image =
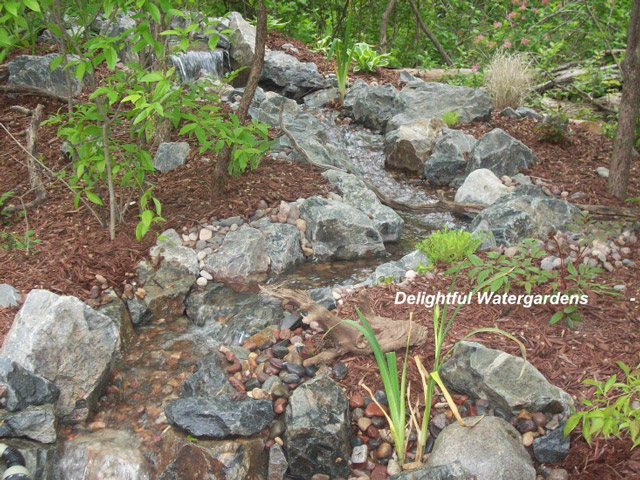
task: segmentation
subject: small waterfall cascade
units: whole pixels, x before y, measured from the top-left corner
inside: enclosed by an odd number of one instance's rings
[[[189,51],[176,55],[170,57],[172,62],[176,67],[180,73],[183,82],[192,82],[203,76],[215,78],[221,78],[225,72],[230,71],[229,60],[229,55],[227,51],[223,49],[216,49],[212,51]]]

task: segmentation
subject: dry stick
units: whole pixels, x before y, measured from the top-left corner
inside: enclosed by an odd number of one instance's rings
[[[36,87],[24,85],[0,85],[0,92],[5,93],[12,93],[26,95],[39,96],[57,101],[65,104],[72,103],[77,103],[76,101],[67,97],[53,93],[44,89]]]
[[[56,172],[51,169],[42,162],[37,158],[32,156],[30,152],[15,138],[2,122],[0,122],[0,126],[18,146],[28,154],[31,158],[33,160],[40,165],[40,167],[44,169],[52,176],[56,176]],[[99,217],[93,208],[80,196],[80,201],[85,205],[98,221],[102,225],[104,226]],[[61,177],[57,177],[71,192],[76,193],[72,186]]]
[[[413,0],[408,0],[415,15],[417,20],[418,24],[422,30],[429,38],[433,44],[436,48],[443,59],[449,66],[453,66],[454,64],[452,60],[448,54],[432,32],[426,27],[421,17],[421,15]]]
[[[486,207],[478,204],[453,202],[441,199],[433,203],[425,204],[408,204],[394,200],[381,192],[374,186],[355,172],[314,161],[300,145],[284,124],[283,119],[283,111],[286,100],[283,96],[280,106],[279,117],[280,128],[289,140],[292,146],[304,159],[308,163],[323,171],[333,170],[356,175],[378,198],[383,204],[400,211],[417,214],[441,213],[445,211],[457,214],[478,214]],[[627,207],[614,207],[603,205],[586,205],[576,204],[580,210],[586,211],[597,220],[613,220],[617,219],[637,221],[640,217],[640,209]]]

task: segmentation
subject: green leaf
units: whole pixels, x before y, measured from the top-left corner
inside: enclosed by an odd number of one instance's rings
[[[563,311],[557,311],[557,312],[553,314],[549,322],[550,327],[551,326],[555,324],[562,319],[564,315]]]
[[[161,72],[152,72],[143,76],[139,81],[145,83],[156,82],[160,81],[164,78]]]
[[[112,47],[110,47],[104,50],[106,62],[109,69],[112,70],[114,69],[117,62],[117,54],[116,50]]]
[[[91,202],[96,204],[99,205],[103,205],[103,203],[100,197],[94,193],[86,189],[85,193],[87,197]]]
[[[41,10],[37,0],[23,0],[24,5],[36,12],[40,12]]]

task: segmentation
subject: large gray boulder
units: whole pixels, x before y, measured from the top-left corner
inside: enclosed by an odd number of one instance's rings
[[[422,173],[429,183],[436,185],[452,185],[457,177],[463,176],[466,169],[467,160],[467,156],[472,150],[476,143],[475,138],[458,130],[444,128],[442,135],[437,139],[432,152],[424,165]]]
[[[309,478],[318,473],[323,473],[332,477],[347,477],[349,473],[349,460],[351,455],[349,410],[348,401],[340,386],[324,374],[306,382],[299,386],[290,397],[285,416],[287,428],[285,435],[285,447],[291,475],[297,478]]]
[[[301,246],[301,235],[299,230],[291,224],[271,223],[268,218],[264,218],[252,225],[260,229],[265,237],[267,244],[267,254],[270,260],[270,273],[278,275],[300,263],[304,262],[304,255]]]
[[[108,380],[112,365],[120,346],[120,336],[117,324],[110,318],[92,309],[74,297],[57,295],[49,291],[34,289],[29,294],[22,308],[16,316],[13,324],[5,339],[0,355],[52,382],[61,392],[56,406],[58,415],[64,422],[84,421],[97,402]]]
[[[336,87],[332,87],[319,90],[309,94],[304,97],[303,101],[306,106],[310,108],[321,108],[331,103],[336,103],[339,97],[339,93]]]
[[[343,105],[344,111],[356,121],[372,129],[385,131],[388,120],[397,113],[399,106],[397,98],[399,92],[390,84],[370,86],[364,81],[359,79],[350,87],[345,97]]]
[[[497,128],[485,134],[477,143],[471,153],[469,159],[467,166],[467,174],[477,169],[484,168],[491,170],[497,177],[508,176],[512,176],[522,170],[530,167],[539,161],[535,154],[525,145],[502,130]]]
[[[194,250],[188,247],[183,246],[181,236],[173,229],[168,229],[161,233],[157,241],[155,246],[151,247],[150,252],[150,257],[156,257],[161,255],[162,259],[165,264],[171,264],[179,270],[183,270],[188,273],[195,276],[199,274],[199,268],[197,256]]]
[[[422,172],[425,162],[432,152],[437,139],[441,135],[442,131],[445,126],[444,122],[438,118],[417,118],[411,122],[401,126],[397,129],[389,132],[385,135],[385,166],[400,169],[416,172]]]
[[[52,61],[60,56],[57,54],[54,53],[42,56],[24,55],[15,58],[8,63],[9,77],[8,81],[9,85],[22,85],[35,87],[44,89],[57,95],[68,96],[68,92],[65,72],[62,67],[65,65],[60,65],[52,70],[50,66]],[[69,70],[71,81],[71,96],[79,94],[82,90],[82,84],[74,74],[74,67]]]
[[[281,51],[271,51],[265,57],[261,81],[273,86],[284,87],[286,93],[291,94],[317,89],[322,87],[324,78],[318,71],[316,65],[311,62],[301,62],[296,58],[288,54]]]
[[[151,274],[144,287],[145,295],[141,301],[147,308],[140,307],[140,311],[143,315],[143,318],[150,320],[155,318],[156,320],[161,319],[170,320],[182,315],[184,312],[184,302],[196,279],[192,273],[172,262],[167,262],[162,264],[158,269]]]
[[[58,387],[44,377],[37,375],[5,357],[0,357],[0,385],[5,386],[5,392],[3,396],[3,407],[10,411],[19,411],[33,405],[55,404],[60,394]]]
[[[569,394],[549,383],[537,369],[523,359],[498,350],[488,348],[478,343],[465,341],[459,344],[453,354],[442,367],[440,373],[442,380],[450,390],[476,398],[487,399],[493,406],[516,415],[523,409],[533,412],[555,413],[568,413],[573,407],[573,402]],[[524,362],[524,371],[521,375]]]
[[[53,478],[57,480],[82,479],[110,479],[133,480],[150,480],[152,470],[140,450],[139,441],[130,433],[118,430],[105,429],[92,433],[81,434],[63,442],[59,449],[58,458]]]
[[[341,260],[355,259],[367,255],[380,255],[385,253],[385,249],[381,235],[372,220],[361,211],[345,203],[318,197],[311,197],[300,204],[300,217],[305,220],[307,225],[306,232],[307,239],[313,243],[313,255],[316,260],[325,261],[334,259]]]
[[[472,171],[466,178],[463,184],[460,186],[455,195],[455,201],[463,203],[471,203],[483,205],[491,205],[496,202],[499,198],[509,193],[508,189],[494,173],[490,170],[482,168]]]
[[[489,94],[483,90],[416,80],[407,83],[397,96],[397,110],[386,126],[388,131],[396,129],[402,125],[408,124],[418,118],[441,118],[445,112],[458,112],[460,123],[466,123],[478,119],[489,119],[491,111],[491,100]]]
[[[230,50],[230,54],[232,62],[232,67],[235,69],[242,67],[250,67],[253,62],[255,54],[255,41],[256,31],[255,27],[247,22],[239,12],[231,12],[228,16],[228,27],[231,31],[230,38],[232,45]]]
[[[31,406],[23,410],[15,412],[11,412],[4,410],[0,410],[0,438],[26,438],[43,443],[54,443],[56,440],[56,413],[53,405],[47,404],[48,405]]]
[[[190,145],[186,142],[162,142],[159,146],[153,160],[154,169],[162,173],[170,171],[183,165],[190,152]]]
[[[475,233],[488,233],[492,235],[496,243],[508,246],[516,243],[525,238],[542,238],[550,231],[563,230],[574,221],[580,214],[580,210],[569,202],[544,195],[539,188],[531,186],[521,186],[512,193],[501,197],[490,206],[481,211],[473,220],[471,228]]]
[[[508,423],[501,418],[489,416],[482,419],[472,428],[463,427],[456,422],[448,426],[438,435],[427,463],[428,467],[447,465],[458,462],[463,470],[474,476],[477,480],[536,480],[536,471],[532,464],[531,458],[523,446],[520,434]],[[474,423],[480,417],[471,417],[464,419],[468,423]]]
[[[229,395],[220,395],[213,397],[187,397],[179,399],[167,405],[165,411],[168,421],[196,437],[205,437],[221,439],[230,436],[250,436],[257,433],[270,424],[274,417],[273,406],[271,400],[256,400],[249,398],[235,401]]]
[[[186,300],[186,314],[190,320],[199,326],[206,326],[211,340],[220,342],[226,345],[241,345],[246,338],[259,332],[270,326],[279,326],[284,315],[284,311],[281,301],[272,297],[256,293],[244,292],[239,292],[218,283],[210,283],[202,290],[194,290]]]
[[[404,220],[391,208],[382,204],[374,193],[359,179],[354,175],[334,170],[328,170],[322,174],[329,182],[337,188],[344,201],[349,204],[360,210],[372,219],[384,242],[394,242],[399,240],[404,224]]]
[[[265,278],[269,268],[270,259],[267,253],[267,242],[264,236],[259,230],[244,224],[238,230],[229,232],[226,236],[221,246],[217,252],[208,256],[205,262],[205,269],[218,281],[232,283],[243,283],[261,280]]]

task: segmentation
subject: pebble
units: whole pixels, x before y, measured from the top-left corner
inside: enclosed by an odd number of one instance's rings
[[[316,474],[311,477],[311,480],[331,480],[330,476],[329,476],[325,474]]]
[[[620,284],[613,286],[613,289],[616,291],[625,291],[626,289],[626,285]]]
[[[372,402],[366,407],[365,412],[364,412],[367,417],[376,417],[376,416],[380,417],[384,416],[384,414],[382,410],[381,410],[379,406]]]
[[[351,458],[351,462],[355,464],[362,464],[367,461],[368,453],[368,449],[367,445],[361,445],[354,448],[353,449]]]
[[[239,227],[238,226],[237,224],[232,224],[229,228],[231,232],[237,231]]]
[[[351,413],[351,418],[357,422],[360,418],[364,417],[364,410],[361,408],[355,408]]]
[[[213,232],[210,230],[206,228],[203,228],[199,233],[199,240],[204,241],[211,239],[213,235]]]
[[[385,442],[382,442],[378,448],[377,448],[375,453],[377,458],[380,459],[387,458],[391,456],[393,452],[393,448],[389,443]]]
[[[546,424],[547,420],[545,414],[540,412],[537,412],[532,415],[532,418],[535,423],[538,427],[544,427]]]
[[[387,467],[383,465],[377,465],[372,471],[370,477],[371,480],[382,480],[386,479],[388,475],[387,472]]]
[[[569,476],[567,471],[564,469],[552,469],[547,479],[548,480],[568,480]]]
[[[392,459],[388,461],[387,470],[387,474],[390,476],[395,475],[399,473],[401,473],[402,469],[396,460]]]
[[[273,405],[274,413],[279,414],[283,413],[285,408],[288,401],[286,398],[277,398]]]
[[[345,378],[348,372],[348,370],[345,364],[341,363],[337,363],[332,369],[334,377],[337,379],[341,379]]]
[[[388,402],[386,394],[383,390],[377,390],[374,394],[374,399],[380,404],[386,406],[388,406]]]
[[[299,377],[304,377],[305,369],[300,363],[286,362],[283,365],[286,371]]]
[[[370,418],[364,417],[362,417],[357,420],[357,424],[360,430],[364,432],[370,427],[372,423]]]
[[[213,276],[208,272],[205,270],[201,270],[199,275],[209,281],[213,280]]]
[[[205,287],[207,285],[208,281],[207,279],[203,277],[199,277],[196,281],[196,284],[201,287]]]
[[[364,405],[364,400],[362,396],[358,394],[354,394],[349,400],[349,404],[351,408],[356,408],[363,407]]]
[[[269,431],[269,438],[273,438],[280,437],[285,431],[285,423],[279,420],[275,420],[272,424]]]
[[[528,447],[532,445],[534,439],[534,435],[531,431],[527,431],[522,437],[522,444],[526,447]]]

